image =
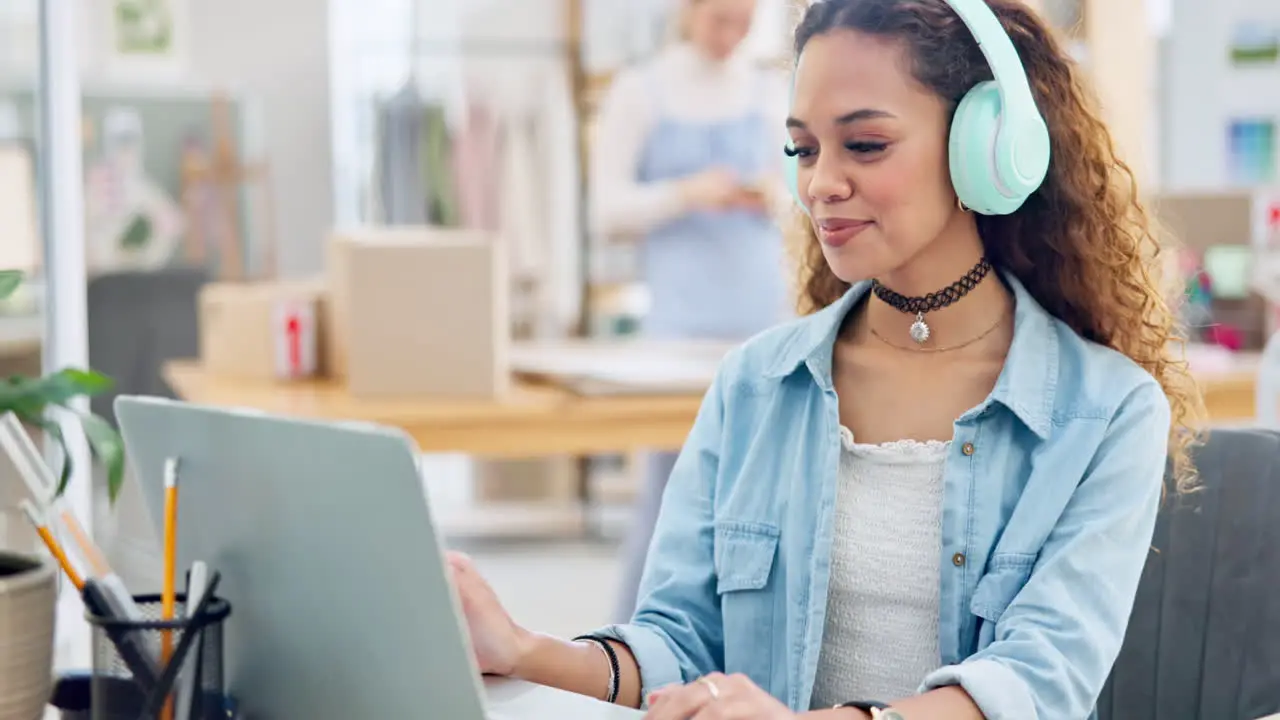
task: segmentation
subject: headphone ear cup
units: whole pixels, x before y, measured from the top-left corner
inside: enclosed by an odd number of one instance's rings
[[[993,80],[976,85],[961,100],[954,114],[949,137],[949,163],[953,186],[960,200],[968,208],[984,215],[1006,215],[1015,211],[1025,202],[1026,196],[1011,198],[1001,192],[997,171],[997,137],[1000,126],[1001,100],[998,87]]]

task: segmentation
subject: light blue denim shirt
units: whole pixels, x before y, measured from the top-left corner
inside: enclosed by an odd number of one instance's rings
[[[1089,717],[1120,648],[1151,539],[1165,471],[1171,407],[1154,377],[1121,354],[1085,340],[1047,313],[1014,278],[1005,275],[1016,301],[1014,340],[991,396],[956,420],[943,478],[940,668],[923,680],[920,691],[960,684],[990,720],[1078,720]],[[837,396],[832,381],[833,347],[843,319],[869,288],[863,282],[827,309],[763,333],[726,357],[668,482],[633,621],[598,632],[628,644],[640,665],[644,693],[715,671],[744,674],[795,711],[808,710],[818,665],[830,578],[834,504],[841,442]]]

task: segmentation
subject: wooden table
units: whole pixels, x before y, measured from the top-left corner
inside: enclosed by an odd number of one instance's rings
[[[1221,423],[1227,424],[1251,422],[1256,418],[1256,359],[1248,358],[1239,367],[1229,370],[1197,373],[1197,378],[1207,407],[1210,424]]]
[[[700,396],[578,396],[551,386],[520,384],[504,401],[423,400],[371,400],[352,397],[343,386],[333,381],[275,382],[237,380],[208,375],[194,361],[168,363],[164,377],[181,399],[205,405],[246,407],[274,414],[315,419],[365,421],[402,428],[414,438],[423,452],[455,452],[495,458],[515,458],[622,453],[645,449],[677,449],[682,445],[700,404]],[[1198,375],[1213,423],[1239,423],[1254,418],[1254,360],[1232,369]]]
[[[429,400],[371,400],[352,397],[343,386],[334,381],[274,382],[235,380],[206,374],[196,363],[183,361],[165,365],[164,378],[181,399],[200,404],[251,408],[273,414],[314,419],[366,421],[401,428],[413,437],[423,452],[453,452],[496,458],[516,458],[623,453],[644,449],[680,449],[700,404],[699,396],[580,397],[555,387],[518,384],[509,397],[501,401]]]

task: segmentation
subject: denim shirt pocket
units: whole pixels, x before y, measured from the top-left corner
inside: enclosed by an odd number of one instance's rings
[[[724,669],[726,673],[744,673],[762,688],[770,688],[771,678],[777,581],[771,583],[781,533],[776,526],[757,522],[729,521],[715,522],[714,563],[716,574],[716,591],[720,601],[724,639]]]
[[[995,628],[1009,606],[1030,578],[1036,561],[1036,555],[1019,553],[997,553],[990,558],[987,571],[977,583],[970,605],[971,612],[978,620],[978,650],[984,649],[994,641]]]

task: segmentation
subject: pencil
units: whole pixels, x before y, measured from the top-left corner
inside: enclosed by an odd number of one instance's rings
[[[166,460],[164,471],[164,565],[162,583],[162,620],[169,621],[174,619],[176,608],[176,560],[178,492],[177,485],[177,461],[174,457]],[[162,668],[166,667],[171,660],[173,639],[171,631],[165,630],[162,634]],[[163,720],[171,720],[173,709],[171,695],[166,701],[162,714]]]
[[[83,590],[84,584],[83,579],[73,566],[62,547],[53,536],[48,527],[41,519],[34,505],[29,500],[22,500],[20,504],[22,510],[34,527],[37,533],[78,592]]]
[[[79,549],[83,558],[89,565],[94,577],[103,578],[112,574],[112,570],[98,547],[90,538],[71,510],[63,507],[58,514]]]

